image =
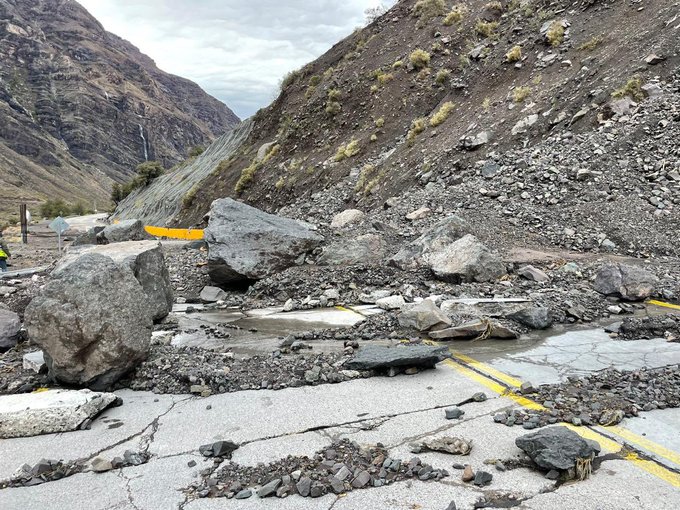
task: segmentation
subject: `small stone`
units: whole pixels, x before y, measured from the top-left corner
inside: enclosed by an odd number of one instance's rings
[[[475,477],[475,474],[470,465],[466,465],[463,472],[462,477],[461,477],[463,482],[468,482],[472,481]]]
[[[334,476],[329,478],[329,480],[331,488],[336,494],[340,494],[346,491],[345,486],[343,481]]]
[[[445,415],[448,420],[461,418],[465,413],[466,412],[457,407],[453,407],[445,410]]]
[[[281,479],[274,479],[263,486],[257,491],[257,495],[261,498],[265,498],[270,496],[276,493],[276,491],[281,484]]]
[[[520,392],[523,394],[528,394],[535,393],[536,389],[535,388],[531,382],[526,381],[521,384],[520,388]]]
[[[187,463],[187,466],[191,468],[196,466],[197,464],[195,460],[192,460]]]
[[[311,478],[307,477],[302,477],[296,484],[296,488],[301,497],[305,497],[309,496],[312,482]]]
[[[109,471],[113,468],[112,463],[108,460],[101,457],[95,457],[91,462],[91,466],[93,471],[99,473]]]
[[[358,475],[352,482],[352,487],[357,488],[362,488],[366,486],[370,481],[371,477],[368,471],[362,470]]]
[[[560,475],[558,470],[552,469],[546,473],[545,478],[551,480],[557,480],[559,477]]]
[[[231,441],[218,441],[211,444],[203,445],[199,447],[199,452],[206,457],[221,457],[229,455],[239,447],[237,444]]]
[[[447,507],[446,510],[457,510],[456,504],[455,501],[451,501]]]
[[[483,471],[478,471],[475,475],[473,483],[478,486],[485,486],[490,484],[493,478],[493,474]]]
[[[487,397],[485,393],[483,392],[477,392],[471,397],[473,401],[478,402],[483,402],[487,400]]]
[[[244,489],[240,491],[234,496],[235,498],[236,499],[246,499],[251,497],[252,495],[252,490],[248,489]]]

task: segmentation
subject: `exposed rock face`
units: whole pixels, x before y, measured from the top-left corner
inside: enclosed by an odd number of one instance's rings
[[[474,236],[468,234],[457,241],[428,256],[426,260],[432,270],[437,277],[447,281],[485,282],[497,279],[506,274],[506,268],[499,256],[493,253]]]
[[[431,255],[441,251],[471,231],[467,222],[458,216],[452,215],[437,224],[414,241],[402,249],[390,260],[390,264],[401,269],[413,269],[426,264],[425,259]]]
[[[21,326],[21,322],[17,314],[9,310],[4,309],[0,307],[0,352],[8,349],[16,345]]]
[[[0,123],[0,153],[12,162],[0,170],[0,189],[11,186],[15,197],[48,198],[62,197],[70,201],[79,199],[90,205],[94,199],[101,204],[108,200],[111,179],[121,182],[129,178],[137,164],[146,160],[160,160],[168,167],[184,159],[191,147],[208,144],[238,122],[238,118],[223,104],[203,91],[193,82],[160,71],[153,61],[128,42],[108,32],[78,3],[67,0],[14,0],[0,4]],[[11,175],[5,168],[13,168]]]
[[[167,316],[172,309],[173,295],[169,274],[161,245],[155,241],[127,241],[108,245],[94,246],[88,246],[73,250],[62,260],[53,273],[53,276],[57,276],[67,267],[77,261],[79,257],[87,253],[95,253],[107,256],[122,268],[129,269],[142,287],[146,295],[153,314],[153,320],[157,321]]]
[[[598,271],[593,285],[596,291],[608,296],[615,296],[626,300],[635,301],[643,300],[651,296],[658,284],[658,280],[656,276],[645,270],[632,266],[615,263],[611,263],[601,267]]]
[[[153,312],[145,292],[130,270],[121,267],[108,257],[97,253],[87,253],[60,271],[44,288],[41,294],[32,300],[25,312],[25,323],[31,340],[42,348],[51,377],[63,383],[99,389],[105,389],[147,356],[150,342]]]
[[[320,265],[343,265],[366,264],[380,264],[385,255],[386,244],[383,238],[377,234],[366,234],[350,240],[344,240],[332,243],[325,248],[322,254],[316,262]]]
[[[112,393],[100,393],[87,390],[62,390],[58,389],[41,392],[0,396],[0,438],[26,437],[42,434],[65,432],[76,430],[83,422],[94,417],[117,401],[118,397]]]
[[[103,244],[112,243],[116,243],[128,241],[139,241],[153,239],[145,230],[142,221],[137,219],[129,219],[105,227],[103,231],[97,236],[99,241]]]
[[[212,204],[209,226],[205,231],[205,238],[209,247],[209,269],[212,280],[218,284],[227,284],[259,279],[265,276],[295,265],[300,257],[311,251],[320,244],[323,238],[301,222],[269,214],[231,199],[220,199]]]
[[[393,367],[432,367],[447,357],[447,349],[444,347],[438,347],[423,345],[416,345],[391,347],[372,345],[365,345],[360,348],[357,354],[343,365],[350,370],[362,370],[383,369]]]
[[[574,432],[562,426],[544,428],[534,433],[519,437],[515,441],[516,445],[521,449],[539,466],[547,470],[553,469],[562,471],[571,469],[575,467],[578,459],[593,459],[600,451],[600,445],[593,441],[587,441]]]

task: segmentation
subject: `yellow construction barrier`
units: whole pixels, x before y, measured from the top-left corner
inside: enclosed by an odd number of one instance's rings
[[[204,236],[204,231],[200,229],[190,229],[168,228],[152,226],[145,226],[146,232],[155,237],[162,237],[174,239],[189,240],[202,240]]]

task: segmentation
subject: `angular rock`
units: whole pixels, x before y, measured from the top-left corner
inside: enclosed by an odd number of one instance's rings
[[[345,239],[330,244],[324,248],[322,253],[317,260],[317,265],[345,265],[368,264],[381,264],[386,254],[386,244],[382,236],[375,234],[366,234],[352,239]]]
[[[233,497],[238,500],[250,498],[252,495],[252,490],[248,489],[244,489],[240,491]]]
[[[0,438],[24,437],[50,433],[67,432],[76,430],[86,421],[94,418],[105,409],[118,401],[118,397],[112,393],[99,393],[88,390],[57,390],[0,396]]]
[[[481,147],[486,144],[490,141],[490,133],[486,131],[483,131],[473,136],[467,136],[463,138],[462,143],[464,149],[471,151],[473,151]]]
[[[404,270],[409,269],[414,269],[426,265],[425,258],[444,249],[471,231],[470,227],[465,220],[457,216],[453,215],[443,220],[427,231],[414,241],[402,249],[389,260],[390,265]]]
[[[434,451],[436,451],[458,455],[468,455],[472,448],[472,441],[462,439],[455,437],[440,437],[438,438],[430,438],[423,440],[421,444],[423,448]]]
[[[275,494],[277,489],[282,484],[281,479],[274,479],[263,486],[257,491],[257,495],[261,498],[265,498]]]
[[[659,283],[658,278],[650,272],[640,268],[633,266],[616,263],[610,263],[603,265],[598,271],[593,286],[596,291],[607,296],[614,296],[625,300],[634,301],[644,300],[652,295]]]
[[[345,363],[344,368],[351,370],[364,370],[383,369],[393,367],[432,367],[447,357],[447,349],[444,347],[439,347],[424,345],[414,345],[390,347],[375,345],[364,345],[358,351],[356,355]]]
[[[0,352],[14,347],[17,343],[21,327],[21,322],[18,315],[12,311],[0,308]]]
[[[425,331],[437,325],[450,325],[451,321],[436,305],[431,299],[426,299],[418,303],[404,307],[398,318],[399,324],[403,327],[409,327],[417,329],[419,331]]]
[[[231,199],[226,198],[217,200],[211,206],[209,226],[205,231],[204,236],[209,248],[209,272],[213,281],[218,284],[228,284],[260,279],[268,275],[279,272],[300,262],[300,257],[313,250],[323,241],[322,237],[312,231],[310,226],[294,220],[270,214]]]
[[[523,267],[518,270],[518,274],[523,277],[529,280],[537,282],[546,282],[550,280],[549,276],[541,270],[531,265],[528,265]]]
[[[370,482],[371,478],[370,474],[366,470],[362,470],[357,476],[351,483],[352,487],[357,488],[362,488],[366,486]]]
[[[359,210],[355,209],[348,209],[339,213],[334,216],[330,225],[330,229],[338,229],[361,221],[365,217],[365,213]]]
[[[407,214],[406,219],[413,221],[425,218],[431,214],[431,209],[427,207],[422,207]]]
[[[200,298],[203,303],[214,303],[226,299],[227,295],[225,291],[224,291],[218,287],[210,286],[205,286],[200,293]]]
[[[552,325],[552,320],[549,309],[544,307],[529,307],[510,314],[507,317],[531,328],[540,330],[548,328]]]
[[[141,220],[135,219],[121,221],[118,223],[107,226],[98,234],[98,241],[103,244],[116,243],[128,241],[135,241],[150,240],[154,237],[147,233]]]
[[[377,299],[375,303],[379,308],[386,310],[397,310],[402,308],[406,303],[404,299],[401,295],[396,295],[383,298]]]
[[[149,354],[153,311],[149,304],[149,300],[142,287],[130,270],[121,268],[109,257],[95,253],[86,253],[72,263],[60,270],[28,306],[25,313],[25,322],[30,339],[42,348],[51,378],[66,384],[101,389],[106,388],[132,369]]]
[[[493,478],[493,474],[483,471],[478,471],[475,475],[473,482],[474,485],[480,486],[485,486],[490,484]]]
[[[515,444],[521,449],[540,467],[547,470],[553,469],[562,471],[571,469],[575,467],[578,459],[592,460],[600,451],[600,445],[593,441],[587,441],[571,430],[562,426],[543,428],[537,432],[522,436],[515,440]]]
[[[91,460],[91,467],[93,471],[99,473],[109,471],[113,469],[112,462],[108,460],[98,456]]]
[[[469,465],[465,465],[464,470],[462,474],[462,481],[465,482],[469,482],[473,480],[475,476],[474,471],[473,471],[471,466],[468,464]]]
[[[302,477],[296,484],[296,488],[300,496],[305,497],[309,496],[312,483],[311,478],[307,477]]]
[[[452,407],[454,408],[445,409],[445,416],[447,420],[456,419],[458,419],[462,417],[465,413],[465,411],[457,407]]]
[[[426,262],[435,275],[442,280],[454,283],[467,282],[485,282],[495,280],[506,274],[506,267],[500,257],[492,252],[473,235],[468,234],[441,250],[426,257]]]
[[[173,301],[173,293],[162,247],[157,241],[130,241],[100,246],[85,246],[71,250],[60,262],[54,271],[52,276],[58,276],[61,271],[87,253],[94,253],[107,256],[122,268],[129,269],[142,287],[148,298],[148,303],[151,307],[154,321],[160,320],[167,316],[172,309]]]
[[[239,445],[231,441],[226,440],[222,440],[209,444],[203,445],[199,447],[199,451],[203,456],[208,457],[223,457],[229,455],[239,448]]]

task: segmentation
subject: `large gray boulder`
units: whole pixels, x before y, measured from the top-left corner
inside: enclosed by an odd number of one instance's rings
[[[162,247],[157,241],[127,241],[108,245],[90,246],[85,246],[70,250],[68,254],[62,259],[52,274],[56,276],[85,253],[97,253],[108,257],[120,266],[130,270],[142,287],[149,301],[152,311],[152,317],[155,322],[167,316],[172,309],[173,301],[173,293]]]
[[[93,418],[105,409],[118,402],[118,397],[112,393],[100,393],[87,390],[57,390],[12,395],[0,396],[0,438],[26,437],[42,434],[66,432],[76,430],[86,421]]]
[[[658,278],[653,274],[643,269],[633,266],[616,263],[610,263],[603,265],[598,271],[593,286],[596,291],[607,296],[614,296],[625,300],[634,301],[644,300],[652,295],[659,283]]]
[[[390,260],[390,265],[404,270],[409,269],[414,269],[426,265],[425,259],[429,256],[441,251],[471,231],[467,222],[458,216],[452,215],[441,221],[424,233],[418,238],[403,248],[395,255]]]
[[[366,234],[353,239],[345,239],[334,242],[325,247],[321,255],[317,260],[317,265],[333,265],[380,264],[384,260],[386,249],[386,244],[382,236],[375,234]]]
[[[312,231],[309,225],[291,219],[269,214],[232,199],[227,198],[214,201],[211,207],[209,226],[203,235],[209,246],[209,272],[212,279],[218,285],[236,283],[259,279],[300,263],[303,255],[313,250],[323,241],[323,237]]]
[[[0,307],[0,352],[7,350],[15,346],[17,343],[21,327],[21,322],[18,315],[10,310]]]
[[[25,323],[30,339],[42,348],[50,376],[55,380],[66,384],[104,390],[148,356],[151,336],[153,310],[150,306],[148,297],[131,271],[115,263],[110,257],[96,253],[86,253],[57,273],[38,296],[31,301],[25,312]]]
[[[600,451],[600,445],[593,441],[587,441],[573,431],[563,426],[545,427],[537,432],[518,437],[514,443],[527,454],[538,466],[547,470],[553,470],[563,471],[575,468],[578,460],[591,461]]]
[[[142,221],[137,219],[129,219],[105,227],[98,235],[98,241],[105,244],[110,243],[116,243],[128,241],[133,241],[150,240],[154,238],[145,231]]]
[[[464,282],[485,282],[495,280],[505,275],[507,270],[505,265],[499,256],[491,251],[474,236],[469,234],[424,258],[435,276],[443,280],[455,283]]]
[[[393,367],[432,367],[447,357],[447,348],[425,345],[421,345],[397,346],[393,347],[374,345],[366,345],[361,347],[353,358],[344,363],[344,368],[350,370],[364,370],[383,369]]]

